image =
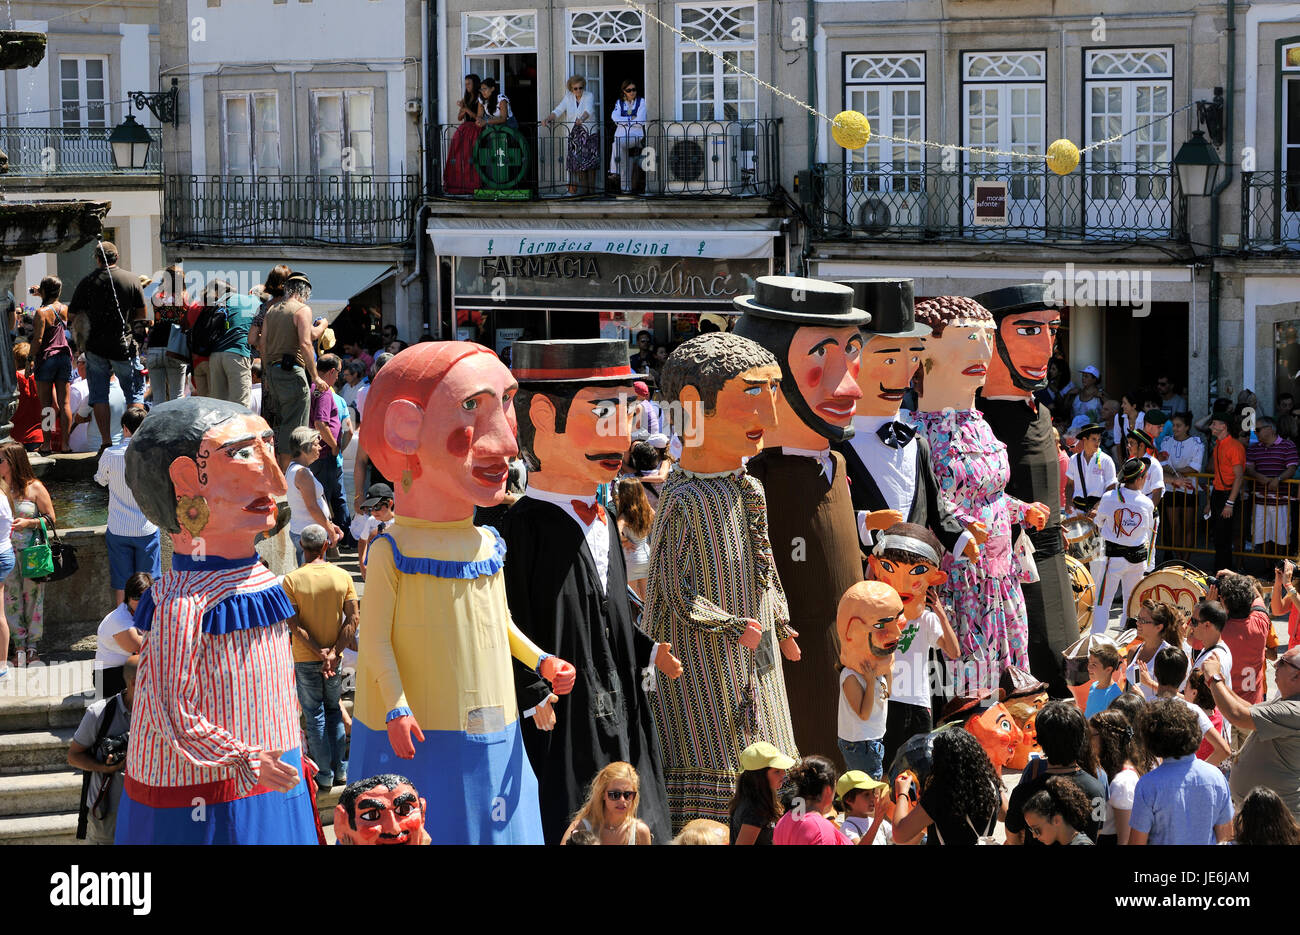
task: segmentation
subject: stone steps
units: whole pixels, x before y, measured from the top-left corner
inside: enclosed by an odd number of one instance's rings
[[[66,767],[67,751],[76,727],[60,727],[14,733],[0,734],[0,776],[9,776],[48,772]]]

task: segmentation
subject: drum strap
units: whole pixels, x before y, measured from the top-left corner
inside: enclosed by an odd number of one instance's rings
[[[1086,475],[1084,465],[1081,454],[1076,453],[1075,458],[1080,481],[1081,493],[1081,498],[1087,498],[1088,496],[1086,481]]]

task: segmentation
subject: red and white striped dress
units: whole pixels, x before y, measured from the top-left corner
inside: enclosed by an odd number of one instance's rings
[[[236,562],[217,558],[201,564],[180,555],[174,557],[174,567],[212,570],[176,570],[162,577],[142,602],[137,625],[148,631],[142,652],[132,716],[126,787],[133,800],[158,807],[190,806],[196,797],[211,805],[264,791],[258,787],[261,752],[296,750],[300,745],[297,698],[287,620],[268,620],[266,608],[277,606],[264,591],[280,588],[279,579],[253,558]]]

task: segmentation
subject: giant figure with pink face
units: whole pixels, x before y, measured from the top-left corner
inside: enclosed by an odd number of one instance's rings
[[[557,696],[573,689],[574,666],[537,648],[511,621],[502,572],[506,544],[494,530],[472,525],[474,506],[493,506],[504,498],[509,461],[516,454],[513,376],[487,347],[465,342],[423,342],[400,353],[384,367],[371,386],[360,443],[383,475],[397,479],[394,523],[371,544],[360,632],[350,770],[359,776],[402,773],[434,806],[424,825],[434,843],[543,843],[536,778],[525,757],[511,664],[512,656],[550,682]]]
[[[852,289],[819,280],[789,277],[760,277],[752,294],[734,300],[743,314],[734,331],[771,351],[781,369],[781,392],[777,401],[777,425],[764,437],[764,449],[747,463],[747,471],[762,482],[769,511],[769,535],[776,566],[790,608],[790,628],[800,634],[801,662],[784,670],[790,714],[798,749],[832,756],[837,751],[838,681],[835,668],[840,653],[834,625],[840,597],[864,576],[857,524],[848,486],[843,455],[831,450],[831,443],[849,438],[859,390],[857,382],[863,339],[858,327],[871,319],[869,313],[854,306]]]
[[[1060,466],[1050,412],[1031,395],[1046,385],[1048,368],[1060,323],[1060,312],[1045,283],[1031,283],[997,289],[973,298],[993,315],[995,354],[990,363],[986,381],[976,403],[996,438],[1006,445],[1010,474],[1005,488],[1006,494],[1028,504],[1046,504],[1049,512],[1043,527],[1029,531],[1040,581],[1021,584],[1028,621],[1028,666],[1036,677],[1046,682],[1053,697],[1067,697],[1061,652],[1078,637],[1069,576],[1066,569],[1060,525]],[[1020,534],[1019,523],[1012,528],[1012,542]]]
[[[126,456],[127,481],[144,515],[173,536],[173,567],[139,600],[135,625],[146,633],[134,701],[124,789],[116,824],[118,844],[314,844],[317,840],[309,783],[300,781],[301,758],[298,708],[287,620],[295,613],[278,581],[254,555],[254,539],[276,526],[276,499],[286,493],[286,483],[276,461],[271,430],[263,419],[235,403],[191,396],[156,406],[134,435]],[[196,818],[195,802],[203,802],[202,820]]]

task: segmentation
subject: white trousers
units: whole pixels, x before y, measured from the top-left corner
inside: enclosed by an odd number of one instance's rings
[[[1121,616],[1126,616],[1129,598],[1134,588],[1146,572],[1145,563],[1133,563],[1122,557],[1110,557],[1104,559],[1105,563],[1102,578],[1096,581],[1095,585],[1099,592],[1099,598],[1094,607],[1092,629],[1093,634],[1105,633],[1108,625],[1111,605],[1117,589],[1121,592],[1122,602]]]

